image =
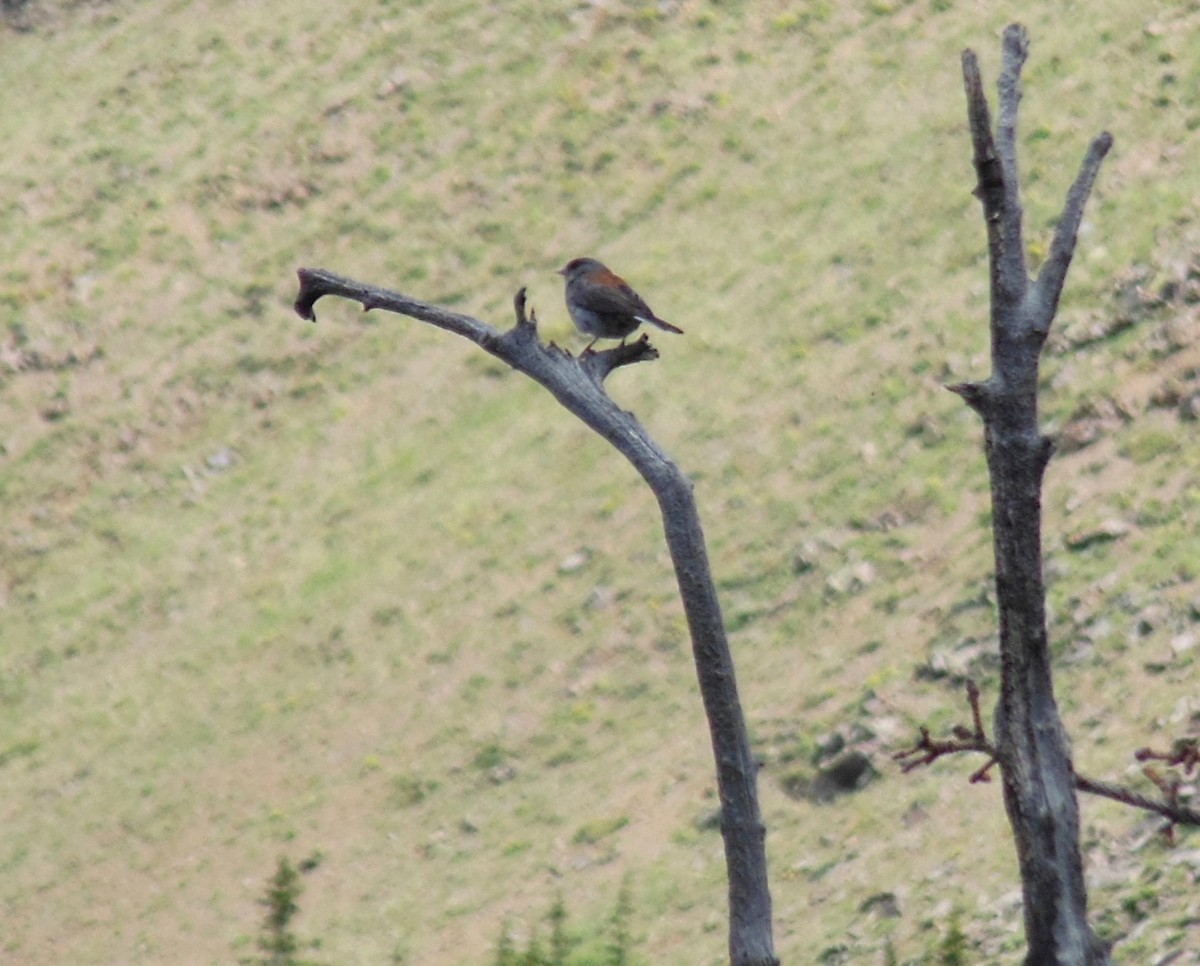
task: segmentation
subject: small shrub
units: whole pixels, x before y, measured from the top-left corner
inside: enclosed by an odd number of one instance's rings
[[[257,942],[264,955],[260,957],[240,960],[245,966],[321,966],[316,961],[301,958],[298,954],[302,944],[291,928],[292,921],[299,911],[298,898],[302,891],[301,872],[310,872],[319,865],[320,859],[315,854],[312,858],[302,861],[298,869],[285,857],[281,857],[274,875],[269,882],[266,893],[258,903],[266,908],[262,934]],[[313,947],[319,945],[319,941],[311,941],[306,945]]]
[[[934,962],[935,966],[965,966],[968,962],[968,943],[967,938],[961,927],[961,911],[956,909],[951,913],[947,926],[947,930],[938,948]]]

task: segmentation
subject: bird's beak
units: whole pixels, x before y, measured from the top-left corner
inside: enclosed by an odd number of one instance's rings
[[[556,274],[559,274],[561,276],[566,276],[567,272],[566,268],[565,267],[557,271]]]

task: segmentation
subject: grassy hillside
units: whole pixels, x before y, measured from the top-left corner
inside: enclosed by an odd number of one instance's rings
[[[486,964],[505,922],[522,942],[561,895],[586,959],[627,882],[642,963],[719,963],[724,950],[724,881],[710,757],[684,624],[652,499],[629,468],[539,390],[441,331],[323,301],[317,327],[291,314],[295,267],[317,264],[509,325],[513,291],[527,284],[545,336],[578,349],[553,270],[577,254],[602,257],[687,335],[655,337],[662,359],[615,374],[609,388],[695,478],[762,772],[780,952],[787,962],[880,963],[889,937],[900,963],[921,963],[957,917],[976,963],[1013,962],[1020,947],[1018,879],[997,786],[968,786],[966,760],[903,776],[889,759],[924,722],[941,729],[965,718],[963,672],[994,692],[987,487],[977,418],[941,385],[986,374],[986,251],[970,163],[958,54],[971,45],[994,80],[1002,25],[1019,15],[1032,33],[1021,128],[1028,246],[1036,264],[1089,138],[1106,127],[1117,137],[1086,220],[1045,369],[1044,420],[1065,441],[1047,476],[1045,541],[1060,695],[1081,772],[1133,780],[1132,750],[1197,728],[1194,664],[1200,621],[1200,454],[1193,421],[1200,384],[1200,92],[1194,4],[1063,3],[1016,11],[942,0],[844,5],[698,0],[561,5],[440,1],[329,4],[116,3],[60,9],[30,30],[1,32],[0,340],[0,715],[2,959],[15,963],[229,963],[254,954],[265,885],[279,857],[315,858],[296,925],[328,963]],[[1087,800],[1083,824],[1096,921],[1127,963],[1186,948],[1200,913],[1194,836],[1171,851],[1139,814]],[[859,793],[822,806],[790,796],[832,734],[870,753],[879,776]]]

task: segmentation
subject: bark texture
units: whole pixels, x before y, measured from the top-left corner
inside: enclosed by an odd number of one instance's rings
[[[1025,28],[1014,24],[1004,31],[997,126],[994,137],[975,53],[964,51],[962,62],[979,197],[987,229],[990,267],[992,373],[985,381],[949,386],[982,416],[992,496],[996,586],[1000,625],[1001,691],[995,714],[996,747],[1003,776],[1004,800],[1016,844],[1023,887],[1028,966],[1098,966],[1109,963],[1108,952],[1089,926],[1079,838],[1079,817],[1070,747],[1055,701],[1046,623],[1041,540],[1041,490],[1053,444],[1039,430],[1037,394],[1039,359],[1053,319],[1074,249],[1084,207],[1112,138],[1104,132],[1091,143],[1060,218],[1047,259],[1036,279],[1028,274],[1023,238],[1016,148],[1021,69],[1029,50]]]
[[[318,269],[300,269],[296,312],[314,322],[313,305],[323,295],[337,295],[360,302],[365,310],[380,309],[396,312],[464,336],[545,387],[560,403],[624,455],[651,488],[658,502],[690,633],[699,685],[709,725],[716,767],[729,886],[729,953],[732,966],[778,966],[773,947],[770,894],[768,887],[764,829],[757,797],[757,762],[752,757],[729,646],[691,483],[630,412],[620,409],[605,393],[603,381],[616,367],[657,358],[658,353],[645,336],[635,342],[600,352],[586,352],[577,357],[539,340],[534,319],[526,315],[524,289],[515,297],[516,325],[504,333],[472,317]]]

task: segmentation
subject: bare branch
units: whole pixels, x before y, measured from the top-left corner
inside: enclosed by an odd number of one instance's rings
[[[297,273],[301,286],[293,308],[303,318],[315,322],[314,304],[323,296],[336,295],[359,302],[365,311],[380,309],[408,316],[454,333],[468,339],[520,371],[524,372],[555,393],[555,387],[545,381],[553,371],[561,377],[585,374],[597,389],[612,371],[622,366],[658,358],[660,354],[645,336],[631,344],[623,344],[608,350],[584,353],[575,364],[578,372],[557,368],[560,361],[575,359],[570,354],[554,345],[544,346],[537,339],[536,316],[526,316],[525,288],[521,289],[514,298],[516,325],[512,329],[502,332],[473,317],[387,289],[376,287],[321,269],[301,268]]]
[[[948,741],[933,740],[926,726],[920,727],[920,738],[912,748],[902,750],[892,755],[895,760],[902,762],[902,771],[906,773],[918,767],[928,765],[946,755],[970,752],[986,754],[990,760],[970,777],[972,783],[990,781],[987,773],[997,761],[997,750],[987,736],[980,709],[980,691],[975,682],[969,679],[966,684],[967,699],[970,707],[973,727],[955,726],[952,730],[954,738]]]
[[[975,56],[967,51],[962,60],[973,152],[988,239],[991,298],[990,326],[992,371],[987,380],[948,386],[983,417],[985,446],[991,484],[995,571],[1000,630],[1001,690],[995,714],[995,756],[1001,768],[1005,801],[1021,870],[1029,966],[1064,963],[1097,966],[1108,963],[1107,952],[1087,923],[1087,901],[1080,848],[1078,808],[1069,743],[1055,703],[1046,622],[1041,537],[1041,491],[1044,471],[1053,447],[1038,425],[1038,372],[1041,352],[1074,245],[1080,212],[1103,152],[1087,162],[1068,203],[1044,287],[1031,291],[1024,253],[1017,159],[1017,131],[1021,70],[1028,52],[1028,34],[1016,23],[1005,30],[999,87],[999,118],[994,141],[988,126],[988,110]]]
[[[1028,49],[1028,39],[1023,27],[1012,25],[1005,30],[1001,76],[999,80],[1000,108],[996,136],[991,129],[990,113],[975,53],[969,49],[962,53],[962,66],[977,183],[974,193],[983,206],[988,237],[991,295],[993,305],[1014,304],[1023,299],[1028,286],[1023,240],[1016,153],[1016,128],[1020,95],[1019,75]]]
[[[300,289],[294,305],[295,311],[303,318],[313,322],[317,321],[314,310],[315,302],[325,295],[336,295],[359,302],[365,312],[374,309],[382,309],[411,317],[458,334],[486,348],[488,342],[499,337],[498,331],[474,318],[389,290],[380,288],[320,269],[302,268],[297,273],[300,283]]]
[[[1043,332],[1048,332],[1050,323],[1055,315],[1067,272],[1072,259],[1085,206],[1092,190],[1101,164],[1114,143],[1111,133],[1103,132],[1092,141],[1076,179],[1068,193],[1066,202],[1052,241],[1048,259],[1040,271],[1032,293],[1034,318]]]
[[[1140,749],[1134,754],[1138,761],[1162,761],[1172,767],[1180,767],[1186,776],[1191,776],[1200,764],[1200,740],[1191,737],[1177,739],[1173,744],[1171,750],[1167,752],[1157,752],[1147,747]]]
[[[995,750],[989,741],[963,736],[957,736],[950,740],[937,740],[932,738],[927,728],[921,727],[919,740],[910,748],[904,749],[893,754],[893,758],[901,763],[901,770],[906,773],[921,767],[929,765],[943,756],[964,753],[981,753],[989,756],[988,769],[995,760]],[[972,776],[972,781],[978,780]]]
[[[988,240],[990,289],[992,304],[1020,297],[1020,290],[1011,295],[1005,293],[1004,260],[1002,256],[1005,245],[1003,229],[1006,204],[1004,172],[999,158],[991,127],[990,111],[974,51],[968,49],[962,53],[962,69],[968,108],[968,119],[973,148],[973,159],[977,180],[973,193],[983,207]],[[1006,280],[1009,286],[1017,283],[1025,275],[1023,266],[1017,278]]]
[[[982,416],[985,415],[986,409],[988,403],[990,386],[986,383],[971,382],[947,385],[945,388],[949,391],[958,395],[974,410]]]
[[[577,358],[557,347],[539,342],[534,314],[527,315],[524,288],[514,298],[516,325],[505,333],[469,316],[318,269],[301,269],[296,311],[304,318],[315,320],[313,305],[323,295],[339,295],[358,301],[367,310],[379,308],[403,314],[464,336],[544,386],[561,404],[608,441],[636,468],[655,494],[659,506],[692,641],[694,659],[714,752],[729,884],[729,951],[732,966],[779,966],[773,951],[771,904],[766,869],[765,832],[757,797],[757,763],[752,755],[724,624],[691,483],[630,412],[619,408],[604,391],[603,380],[618,367],[659,357],[647,337],[600,352],[585,352]]]
[[[970,729],[960,725],[952,727],[953,738],[946,740],[934,739],[925,725],[920,728],[920,737],[914,745],[893,754],[894,760],[900,762],[902,772],[907,773],[949,755],[968,753],[980,753],[988,756],[988,761],[968,777],[971,783],[990,781],[987,773],[998,761],[1000,754],[996,746],[987,736],[980,709],[980,691],[974,680],[967,680],[966,687],[973,725]],[[1108,799],[1161,815],[1169,821],[1168,830],[1176,825],[1200,826],[1200,811],[1180,804],[1178,800],[1179,783],[1166,781],[1148,768],[1145,775],[1163,792],[1164,799],[1153,798],[1128,787],[1075,774],[1074,783],[1076,790]],[[1187,775],[1200,763],[1200,751],[1195,740],[1181,739],[1169,753],[1159,753],[1141,748],[1134,756],[1139,760],[1162,760],[1175,767],[1182,767]]]
[[[1091,779],[1081,775],[1076,777],[1076,787],[1081,791],[1102,797],[1161,815],[1174,825],[1200,826],[1200,811],[1171,802],[1155,799],[1118,784]]]
[[[962,52],[962,67],[965,91],[968,104],[968,118],[974,151],[974,165],[980,176],[980,183],[977,187],[976,195],[985,204],[985,211],[1000,210],[1001,200],[989,205],[983,194],[984,187],[1003,186],[1003,172],[997,172],[985,178],[982,172],[991,170],[991,166],[999,162],[991,130],[990,109],[984,91],[976,53],[968,48]]]
[[[1022,212],[1020,200],[1017,152],[1017,131],[1019,108],[1021,97],[1020,75],[1029,51],[1029,39],[1025,28],[1018,24],[1010,24],[1004,31],[1002,42],[1002,62],[998,82],[999,105],[996,140],[999,157],[1003,172],[1005,207],[1002,225],[1004,236],[1005,277],[1014,280],[1020,277],[1023,285],[1027,280],[1027,274],[1023,238]]]

